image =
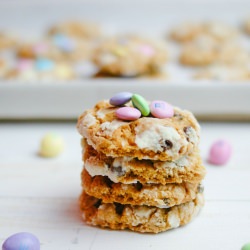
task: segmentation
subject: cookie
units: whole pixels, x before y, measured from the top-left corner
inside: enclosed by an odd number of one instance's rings
[[[165,44],[162,42],[134,36],[125,36],[123,37],[117,37],[108,39],[102,42],[98,48],[94,52],[92,61],[103,75],[134,77],[141,75],[150,75],[159,73],[162,69],[166,62],[168,57],[168,53]]]
[[[249,17],[244,21],[243,25],[243,29],[246,34],[250,35],[250,17]]]
[[[217,56],[218,46],[217,42],[212,38],[209,36],[203,35],[197,37],[191,42],[183,46],[179,59],[180,63],[184,65],[193,66],[201,66],[208,65],[216,61]]]
[[[17,79],[23,81],[27,81],[31,82],[36,81],[43,81],[64,80],[69,80],[75,78],[74,72],[72,68],[68,64],[64,63],[55,62],[51,60],[47,59],[29,60],[31,59],[20,59],[15,66],[11,68],[5,73],[4,78],[7,79]]]
[[[85,168],[82,172],[82,183],[84,190],[88,195],[93,196],[100,199],[105,203],[113,203],[115,202],[123,204],[140,205],[154,206],[162,208],[166,208],[185,203],[194,199],[199,191],[202,190],[199,183],[190,183],[184,182],[180,184],[173,183],[164,185],[158,184],[154,184],[150,183],[144,184],[138,182],[134,184],[129,184],[115,183],[111,181],[108,177],[102,176],[95,176],[91,177]]]
[[[80,134],[87,139],[87,143],[99,152],[112,157],[131,157],[141,159],[148,159],[165,161],[178,159],[182,156],[192,152],[197,148],[199,141],[200,128],[198,123],[192,114],[188,111],[174,107],[174,116],[170,118],[161,119],[153,117],[143,117],[134,121],[128,121],[120,120],[116,117],[115,112],[118,108],[109,104],[109,101],[106,100],[98,102],[95,107],[84,112],[78,119],[77,128]],[[128,106],[132,106],[131,102],[126,105]]]
[[[229,41],[237,37],[238,33],[236,29],[232,26],[226,23],[221,22],[217,21],[210,21],[208,22],[204,22],[203,27],[204,33],[205,33],[220,42],[222,42]]]
[[[179,24],[172,29],[170,33],[170,38],[175,41],[177,42],[181,42],[182,43],[191,41],[200,34],[203,30],[202,26],[200,23],[194,22],[185,22]]]
[[[218,64],[220,65],[213,65],[209,67],[202,69],[196,73],[192,76],[196,79],[207,79],[211,80],[228,81],[246,81],[250,79],[250,71],[248,67],[240,65],[233,65],[231,66]]]
[[[107,227],[115,230],[128,229],[143,233],[157,233],[182,226],[188,223],[197,215],[204,204],[203,194],[198,194],[194,200],[192,201],[168,208],[160,208],[149,206],[143,206],[123,205],[119,203],[103,203],[100,199],[90,196],[83,192],[80,199],[80,206],[83,213],[82,215],[87,224],[98,226],[105,228]]]
[[[243,67],[249,65],[250,61],[250,54],[249,52],[242,44],[230,41],[231,42],[224,42],[223,45],[219,46],[218,47],[216,63],[218,63],[228,65],[234,65],[238,66],[242,65]]]
[[[2,33],[0,31],[0,51],[2,50],[11,49],[15,47],[16,43],[17,43],[16,38],[15,38],[8,34]]]
[[[27,43],[20,43],[16,50],[16,57],[23,59],[34,59],[45,58],[56,61],[65,63],[78,61],[90,59],[92,52],[94,49],[94,45],[89,41],[85,39],[79,39],[73,38],[63,35],[57,35],[59,34],[53,36],[49,39],[38,41],[31,42]]]
[[[65,22],[59,23],[49,28],[47,33],[49,36],[53,36],[56,34],[60,34],[78,38],[83,39],[94,39],[98,38],[102,36],[102,33],[100,25],[93,23],[81,21],[67,21]]]
[[[236,29],[228,24],[222,22],[214,21],[207,21],[205,22],[189,22],[183,23],[179,25],[172,29],[170,36],[175,41],[184,43],[193,41],[194,40],[198,38],[196,37],[203,36],[208,36],[212,39],[214,39],[219,42],[222,42],[229,41],[237,37],[238,33]]]
[[[6,73],[8,70],[8,64],[6,60],[2,58],[0,58],[0,78],[4,77]]]
[[[113,158],[98,152],[86,143],[84,138],[82,142],[84,154],[83,156],[84,166],[91,176],[101,175],[102,176],[107,176],[112,182],[128,184],[139,182],[143,184],[148,183],[156,183],[164,185],[168,183],[180,183],[185,182],[196,183],[200,182],[204,177],[206,172],[201,160],[198,150],[190,155],[186,155],[174,161],[166,161],[138,160],[137,158],[127,157],[119,157]]]

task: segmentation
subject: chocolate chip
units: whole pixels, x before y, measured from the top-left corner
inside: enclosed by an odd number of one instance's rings
[[[163,201],[168,207],[169,204],[169,199],[168,198],[164,198]]]
[[[188,142],[190,141],[189,138],[189,133],[190,133],[192,128],[189,126],[188,127],[184,127],[183,130],[186,135],[186,138]]]
[[[162,139],[158,142],[161,144],[161,149],[162,147],[163,151],[170,149],[173,147],[173,143],[169,140],[165,140],[164,143]]]
[[[113,182],[107,177],[104,177],[104,181],[106,185],[110,188],[112,188],[112,186]]]
[[[102,203],[102,200],[100,198],[94,205],[94,207],[99,208],[99,207]]]
[[[121,166],[115,167],[112,165],[110,167],[111,171],[115,173],[119,176],[123,176],[125,174],[125,170],[124,172]]]
[[[201,184],[199,184],[197,189],[198,193],[203,193],[204,191],[204,186]]]
[[[124,209],[124,205],[123,205],[119,203],[114,202],[116,212],[118,215],[122,215]]]
[[[166,149],[171,149],[173,147],[173,143],[169,140],[165,140]]]
[[[189,131],[191,127],[189,126],[185,127],[184,126],[183,130],[186,134],[188,131],[188,129]]]
[[[139,191],[142,191],[140,190],[144,187],[143,186],[140,182],[136,182],[138,183],[134,184],[135,188]]]
[[[183,116],[180,114],[175,112],[174,115],[174,117],[178,118],[179,120],[183,120]]]

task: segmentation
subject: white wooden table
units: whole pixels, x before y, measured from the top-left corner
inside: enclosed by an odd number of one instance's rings
[[[231,250],[240,249],[243,244],[250,241],[250,123],[201,123],[202,131],[201,150],[202,156],[205,162],[209,147],[214,140],[220,138],[225,138],[232,142],[234,152],[229,163],[224,166],[211,166],[206,163],[207,169],[207,175],[204,182],[206,203],[202,211],[194,221],[183,227],[155,235],[134,233],[127,231],[113,231],[96,228],[85,225],[81,218],[80,212],[78,208],[78,197],[81,191],[80,182],[80,173],[82,166],[81,159],[80,138],[73,123],[0,123],[0,245],[9,235],[22,231],[27,231],[36,235],[40,240],[42,250],[98,250],[102,249],[115,250],[132,250],[136,249],[151,250],[162,249],[173,250],[180,249],[193,250],[199,249],[219,250],[224,249]],[[41,137],[48,131],[57,132],[65,138],[67,149],[58,158],[48,159],[40,158],[37,154]]]

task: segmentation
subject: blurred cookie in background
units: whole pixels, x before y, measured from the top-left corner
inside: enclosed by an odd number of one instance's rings
[[[206,36],[210,36],[211,38],[221,42],[231,39],[236,38],[238,33],[237,29],[234,27],[228,24],[222,22],[216,21],[202,21],[192,22],[189,21],[181,23],[180,24],[174,27],[173,28],[170,32],[170,38],[175,41],[177,42],[184,43],[192,41],[197,39],[197,37],[205,35]]]
[[[198,71],[198,72],[194,74],[194,79],[203,79],[219,81],[246,81],[250,79],[250,71],[248,67],[236,66],[237,65],[232,66],[228,65],[219,64],[217,65],[213,65],[202,69]]]
[[[4,76],[5,79],[17,79],[21,81],[25,81],[29,82],[36,81],[50,81],[59,80],[61,81],[74,79],[75,77],[74,71],[70,65],[65,63],[60,63],[47,59],[39,59],[35,60],[27,59],[21,59],[17,61],[16,65],[8,70]]]
[[[243,29],[246,34],[250,35],[250,16],[244,20],[243,25]]]
[[[153,75],[159,73],[162,69],[168,59],[168,52],[166,44],[162,41],[141,37],[134,35],[126,35],[122,36],[114,37],[104,40],[96,50],[93,56],[93,62],[97,67],[101,73],[105,75],[125,77],[134,77],[142,75]]]
[[[190,42],[185,44],[182,48],[180,54],[179,60],[181,64],[191,66],[201,66],[208,65],[212,63],[216,60],[217,54],[217,47],[218,45],[216,40],[209,36],[205,35],[200,35]]]
[[[98,38],[102,36],[102,30],[100,25],[96,23],[93,23],[85,21],[66,21],[57,24],[49,28],[47,32],[48,36],[53,36],[58,34],[77,38],[82,39],[94,39]]]

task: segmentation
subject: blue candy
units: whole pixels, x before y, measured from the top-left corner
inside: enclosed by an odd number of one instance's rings
[[[62,34],[56,34],[55,36],[54,34],[53,40],[54,44],[60,49],[66,52],[72,52],[75,48],[75,42],[70,38]]]
[[[49,71],[53,69],[55,65],[56,64],[52,61],[48,59],[42,58],[38,59],[37,59],[35,63],[35,66],[37,70],[42,71]]]

